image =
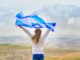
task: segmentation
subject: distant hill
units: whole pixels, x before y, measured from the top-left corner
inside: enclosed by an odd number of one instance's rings
[[[28,38],[24,38],[19,36],[0,36],[0,44],[6,44],[8,43],[12,44],[16,44],[17,42],[17,44],[21,43],[28,44],[29,43],[27,39]]]
[[[61,48],[65,48],[76,49],[80,49],[80,37],[75,36],[71,36],[63,35],[65,36],[61,36],[52,38],[47,39],[49,40],[47,44],[49,46],[51,46]]]
[[[47,46],[55,48],[68,48],[72,49],[70,48],[75,49],[80,49],[80,38],[75,36],[64,35],[64,36],[55,37],[51,38],[47,38],[48,42],[45,43],[46,45]],[[9,43],[12,44],[30,44],[30,43],[29,39],[28,41],[27,38],[22,37],[18,36],[0,36],[0,44],[5,44]]]

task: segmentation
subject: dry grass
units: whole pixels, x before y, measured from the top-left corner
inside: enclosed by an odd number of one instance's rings
[[[70,53],[72,54],[68,54],[59,56],[50,57],[46,57],[45,60],[80,60],[80,53]]]
[[[0,45],[0,60],[31,60],[31,47],[27,46],[14,45],[4,44],[5,45]],[[46,48],[45,51],[45,60],[80,60],[80,52],[79,52],[72,50],[58,49]]]

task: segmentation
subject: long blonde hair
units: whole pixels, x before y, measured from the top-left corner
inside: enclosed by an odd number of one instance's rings
[[[39,41],[41,34],[42,30],[41,32],[41,29],[37,28],[34,32],[35,32],[35,34],[32,38],[32,41],[37,44]]]

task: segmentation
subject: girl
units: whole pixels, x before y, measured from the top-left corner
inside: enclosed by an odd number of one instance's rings
[[[27,33],[30,38],[31,38],[32,42],[32,52],[33,56],[32,59],[35,60],[44,60],[44,41],[48,34],[49,34],[50,30],[48,30],[42,35],[44,36],[41,36],[42,32],[41,29],[37,28],[36,28],[34,32],[36,34],[32,35],[27,29],[23,28],[25,27],[19,26],[25,33]]]

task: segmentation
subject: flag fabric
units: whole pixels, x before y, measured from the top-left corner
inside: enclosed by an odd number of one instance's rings
[[[19,25],[31,28],[46,28],[52,30],[53,32],[56,25],[56,23],[54,22],[50,23],[46,23],[42,18],[35,14],[27,15],[29,16],[24,16],[22,12],[21,12],[17,14],[16,17],[16,23],[14,23],[18,26]]]

